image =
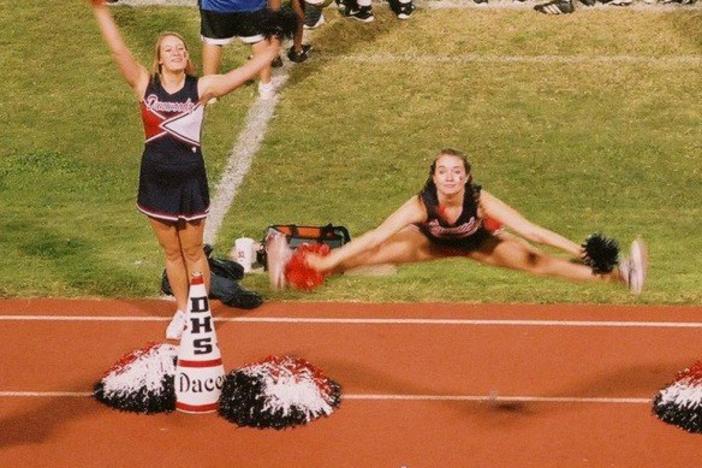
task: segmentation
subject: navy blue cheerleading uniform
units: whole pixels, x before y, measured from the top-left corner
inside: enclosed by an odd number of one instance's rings
[[[483,225],[483,221],[478,215],[478,204],[480,197],[481,186],[474,184],[466,184],[462,210],[455,223],[450,224],[441,217],[436,188],[432,187],[421,191],[419,196],[427,210],[428,216],[426,221],[416,224],[419,230],[433,243],[444,246],[464,250],[474,250],[480,247],[483,241],[492,235]]]
[[[205,166],[201,148],[201,130],[205,107],[200,103],[197,86],[198,78],[187,74],[183,88],[170,95],[162,86],[159,79],[155,77],[150,80],[141,103],[141,112],[145,135],[145,145],[141,162],[137,206],[140,211],[150,217],[170,221],[203,219],[207,216],[210,202]]]

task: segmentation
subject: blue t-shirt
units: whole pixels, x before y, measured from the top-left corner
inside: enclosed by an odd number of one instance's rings
[[[200,0],[200,8],[203,10],[212,11],[222,13],[247,12],[250,11],[256,11],[265,8],[267,4],[266,0]]]

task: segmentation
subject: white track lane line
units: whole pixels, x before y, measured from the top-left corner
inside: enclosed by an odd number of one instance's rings
[[[277,105],[280,98],[279,94],[289,77],[288,69],[293,65],[287,62],[283,68],[274,72],[273,82],[276,88],[276,95],[269,99],[262,99],[259,95],[249,110],[245,119],[244,127],[239,134],[236,142],[231,150],[227,160],[227,164],[218,182],[212,199],[203,237],[206,244],[212,244],[216,241],[216,237],[241,185],[249,171],[253,161],[262,144],[270,122],[274,116]]]
[[[650,404],[652,399],[644,398],[622,397],[571,397],[511,396],[477,395],[430,395],[392,394],[342,394],[342,400],[372,401],[436,401],[440,402],[453,401],[500,403],[569,403],[592,404]],[[37,398],[66,397],[83,398],[92,396],[92,392],[43,392],[21,391],[0,391],[0,398]]]
[[[388,325],[437,325],[498,326],[534,326],[557,327],[596,327],[619,328],[702,328],[702,322],[631,321],[595,321],[573,320],[537,320],[509,319],[505,320],[491,319],[404,319],[362,318],[266,317],[237,317],[233,318],[214,318],[215,322],[260,323],[309,324]],[[144,317],[136,316],[131,317],[117,316],[23,315],[0,315],[0,321],[67,321],[108,322],[112,321],[125,322],[163,322],[171,320],[171,317],[149,316]]]

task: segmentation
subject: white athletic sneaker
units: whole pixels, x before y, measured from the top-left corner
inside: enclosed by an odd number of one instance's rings
[[[289,247],[285,235],[278,232],[268,234],[266,241],[266,247],[267,267],[268,273],[272,288],[276,290],[284,289],[286,285],[285,272],[285,268],[292,255],[292,251]]]
[[[173,316],[173,317],[166,329],[166,339],[176,340],[180,339],[184,330],[186,326],[186,321],[185,314],[182,310],[177,310]]]
[[[630,256],[628,262],[628,283],[630,291],[634,294],[637,295],[641,294],[646,280],[648,266],[647,251],[644,243],[641,239],[637,239],[632,242],[630,250]]]

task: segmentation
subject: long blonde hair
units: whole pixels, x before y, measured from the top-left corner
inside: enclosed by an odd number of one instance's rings
[[[186,42],[182,35],[176,32],[167,31],[160,34],[157,39],[155,44],[154,55],[152,66],[152,75],[155,77],[160,77],[161,71],[160,58],[160,47],[164,39],[170,36],[178,38],[183,44],[188,55],[186,66],[184,71],[188,75],[195,75],[196,73],[195,67],[191,61],[188,47]]]

